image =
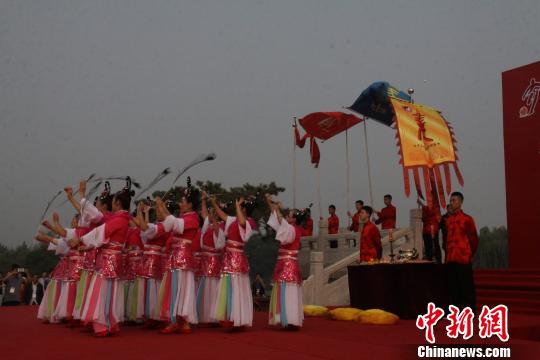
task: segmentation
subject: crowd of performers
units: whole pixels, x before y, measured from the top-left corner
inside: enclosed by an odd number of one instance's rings
[[[76,199],[71,188],[66,188],[67,197],[77,211],[68,229],[61,226],[58,214],[53,214],[52,222],[45,221],[41,224],[56,236],[39,231],[35,239],[49,244],[49,249],[59,255],[60,259],[51,275],[51,280],[38,311],[38,318],[49,323],[67,322],[74,326],[91,326],[96,337],[103,337],[118,334],[122,322],[143,323],[145,328],[157,328],[162,334],[191,333],[194,323],[225,327],[233,331],[251,326],[253,321],[253,302],[249,276],[249,264],[243,248],[257,226],[250,216],[256,205],[253,199],[238,198],[230,208],[223,208],[215,198],[192,186],[190,180],[179,202],[165,201],[158,197],[152,201],[138,201],[135,212],[129,213],[134,192],[128,177],[125,188],[113,194],[107,182],[102,193],[93,202],[86,199],[86,181],[81,181],[78,192],[80,199]],[[303,312],[300,269],[297,258],[306,210],[291,210],[284,217],[280,205],[267,194],[266,199],[271,212],[267,225],[274,229],[280,246],[273,278],[274,283],[269,306],[269,323],[288,329],[298,329],[303,324]]]

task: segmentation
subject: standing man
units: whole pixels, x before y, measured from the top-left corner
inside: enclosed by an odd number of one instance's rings
[[[356,213],[352,214],[348,210],[347,214],[351,219],[351,225],[347,229],[353,232],[361,232],[362,227],[364,223],[360,221],[360,212],[363,206],[364,206],[364,201],[360,200],[355,201]],[[356,236],[353,240],[354,247],[356,247],[357,243]]]
[[[361,200],[357,200],[355,203],[356,212],[353,214],[349,211],[348,210],[347,214],[351,219],[351,224],[348,229],[353,232],[359,232],[360,228],[360,213],[365,203]]]
[[[392,204],[392,195],[388,194],[384,196],[384,204],[386,205],[381,211],[377,212],[378,219],[375,222],[375,224],[380,224],[383,235],[384,237],[390,230],[395,229],[396,225],[396,208]]]
[[[369,262],[381,259],[382,255],[381,235],[377,227],[369,220],[373,212],[372,208],[368,206],[364,206],[360,211],[360,221],[364,224],[362,228],[360,239],[360,262]]]
[[[452,212],[448,217],[446,221],[447,234],[446,253],[446,257],[449,285],[450,299],[452,304],[461,309],[469,306],[475,313],[476,299],[476,293],[473,276],[472,261],[474,255],[478,247],[478,236],[474,220],[473,218],[462,211],[462,205],[464,198],[462,193],[458,192],[451,193],[450,203]]]
[[[13,264],[11,271],[7,273],[5,277],[2,279],[5,284],[5,292],[3,298],[3,306],[18,306],[21,300],[20,297],[20,291],[22,286],[24,282],[20,274],[20,270],[18,264]]]
[[[43,285],[40,283],[37,275],[33,275],[30,281],[26,284],[24,294],[24,300],[27,305],[39,305],[43,297],[44,291]]]
[[[335,205],[330,205],[328,210],[330,215],[328,219],[328,233],[331,234],[337,234],[339,231],[339,219],[336,214],[336,209]]]
[[[339,231],[339,219],[335,213],[336,209],[335,205],[330,205],[328,209],[330,216],[327,221],[328,221],[328,234],[337,234]],[[329,240],[330,248],[337,248],[338,246],[338,240]],[[322,216],[321,219],[322,221]]]
[[[439,223],[441,216],[438,206],[423,204],[421,200],[417,198],[417,203],[422,209],[423,234],[424,248],[424,260],[433,261],[433,257],[435,257],[435,262],[441,264],[441,251],[438,234],[439,232]]]
[[[312,236],[313,234],[313,220],[311,217],[311,212],[309,208],[307,208],[306,213],[306,219],[303,225],[304,231],[302,236]]]

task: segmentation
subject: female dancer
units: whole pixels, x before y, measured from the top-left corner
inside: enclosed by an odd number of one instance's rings
[[[126,259],[124,265],[124,283],[125,305],[125,320],[131,323],[142,322],[143,318],[140,315],[144,306],[142,294],[144,289],[139,287],[138,277],[141,273],[143,257],[143,244],[141,238],[141,231],[137,224],[132,221],[133,226],[129,228],[125,248]]]
[[[302,225],[307,214],[307,209],[301,210],[291,209],[284,220],[279,203],[272,202],[272,196],[267,193],[266,198],[271,214],[267,224],[276,231],[276,240],[280,242],[277,261],[274,272],[273,280],[274,282],[270,300],[269,321],[270,325],[280,325],[284,328],[293,328],[301,327],[303,322],[302,281],[298,259],[298,251],[300,247],[300,239],[304,231]]]
[[[160,333],[165,334],[179,333],[187,334],[191,333],[190,323],[197,324],[195,297],[195,286],[194,263],[191,245],[193,241],[200,241],[199,215],[195,212],[199,205],[199,191],[191,186],[191,181],[188,177],[188,185],[179,204],[181,213],[178,218],[170,214],[165,204],[160,198],[156,198],[156,210],[158,218],[164,218],[163,222],[154,227],[158,233],[171,231],[173,235],[168,247],[170,252],[170,271],[165,272],[160,289],[160,317],[170,323]]]
[[[209,324],[218,322],[214,316],[219,286],[219,281],[221,270],[221,260],[222,250],[225,245],[225,235],[223,229],[222,223],[216,220],[213,211],[208,211],[207,204],[207,195],[204,191],[201,198],[202,202],[201,214],[204,220],[200,242],[201,253],[200,254],[200,273],[197,294],[197,313],[199,323],[204,323]]]
[[[58,305],[62,283],[67,277],[68,269],[69,267],[67,254],[69,250],[69,247],[63,239],[51,237],[40,232],[35,237],[35,239],[41,242],[48,244],[48,250],[53,251],[61,257],[59,261],[51,273],[51,280],[45,291],[42,301],[38,310],[38,319],[42,320],[46,323],[58,323],[61,319],[56,318],[55,311]],[[50,230],[54,232],[54,228],[49,222],[45,221],[42,224]]]
[[[249,264],[244,251],[244,245],[249,239],[257,224],[249,217],[256,206],[254,201],[246,201],[242,198],[237,199],[235,205],[236,217],[227,215],[217,204],[215,197],[211,197],[211,202],[217,216],[225,222],[224,232],[226,236],[226,243],[223,258],[216,305],[214,311],[213,317],[219,321],[225,327],[236,329],[247,326],[252,326],[253,314],[253,303],[249,277]]]
[[[157,311],[159,307],[158,302],[160,285],[164,271],[162,265],[166,258],[166,247],[167,239],[173,235],[169,232],[165,232],[158,234],[155,227],[149,228],[151,221],[150,213],[152,209],[149,205],[141,201],[138,205],[137,217],[139,225],[141,229],[141,239],[144,244],[141,271],[137,279],[139,288],[139,296],[143,305],[139,310],[138,318],[143,318],[145,322],[145,328],[151,328],[156,327],[161,320],[160,313]]]
[[[95,269],[84,304],[82,318],[85,323],[92,323],[96,337],[102,337],[118,333],[119,329],[118,323],[122,320],[123,312],[123,297],[118,285],[118,280],[121,263],[121,252],[125,242],[129,225],[129,210],[131,199],[134,193],[131,189],[131,181],[128,176],[126,187],[114,195],[112,203],[113,214],[106,219],[104,224],[94,229],[79,240],[71,240],[70,245],[77,246],[81,241],[85,246],[98,248]]]

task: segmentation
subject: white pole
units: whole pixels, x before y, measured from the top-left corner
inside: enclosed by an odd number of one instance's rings
[[[370,206],[374,207],[373,196],[372,184],[371,171],[370,161],[368,143],[367,128],[366,123],[368,118],[364,118],[363,125],[364,123],[364,133],[365,141],[366,157],[368,173],[369,192],[370,198]]]
[[[350,204],[350,164],[349,155],[348,134],[348,130],[347,128],[345,132],[346,142],[346,200],[347,212],[351,211]],[[349,227],[350,225],[351,220],[349,216],[347,216],[348,222]]]
[[[317,185],[318,203],[319,217],[323,217],[322,209],[321,190],[320,174],[320,170],[319,165],[316,169]]]
[[[293,131],[293,161],[293,208],[296,208],[296,179],[297,175],[296,158],[296,125],[297,127],[296,117],[293,117]]]

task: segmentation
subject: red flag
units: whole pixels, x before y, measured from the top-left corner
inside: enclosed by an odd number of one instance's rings
[[[359,123],[363,120],[353,115],[340,112],[316,112],[307,115],[299,120],[300,123],[307,133],[312,136],[322,140],[326,140],[334,136]]]
[[[300,133],[297,126],[295,125],[294,124],[295,140],[296,146],[300,147],[298,148],[303,148],[305,145],[306,140],[309,136],[309,134],[307,133],[302,137],[301,138]]]

